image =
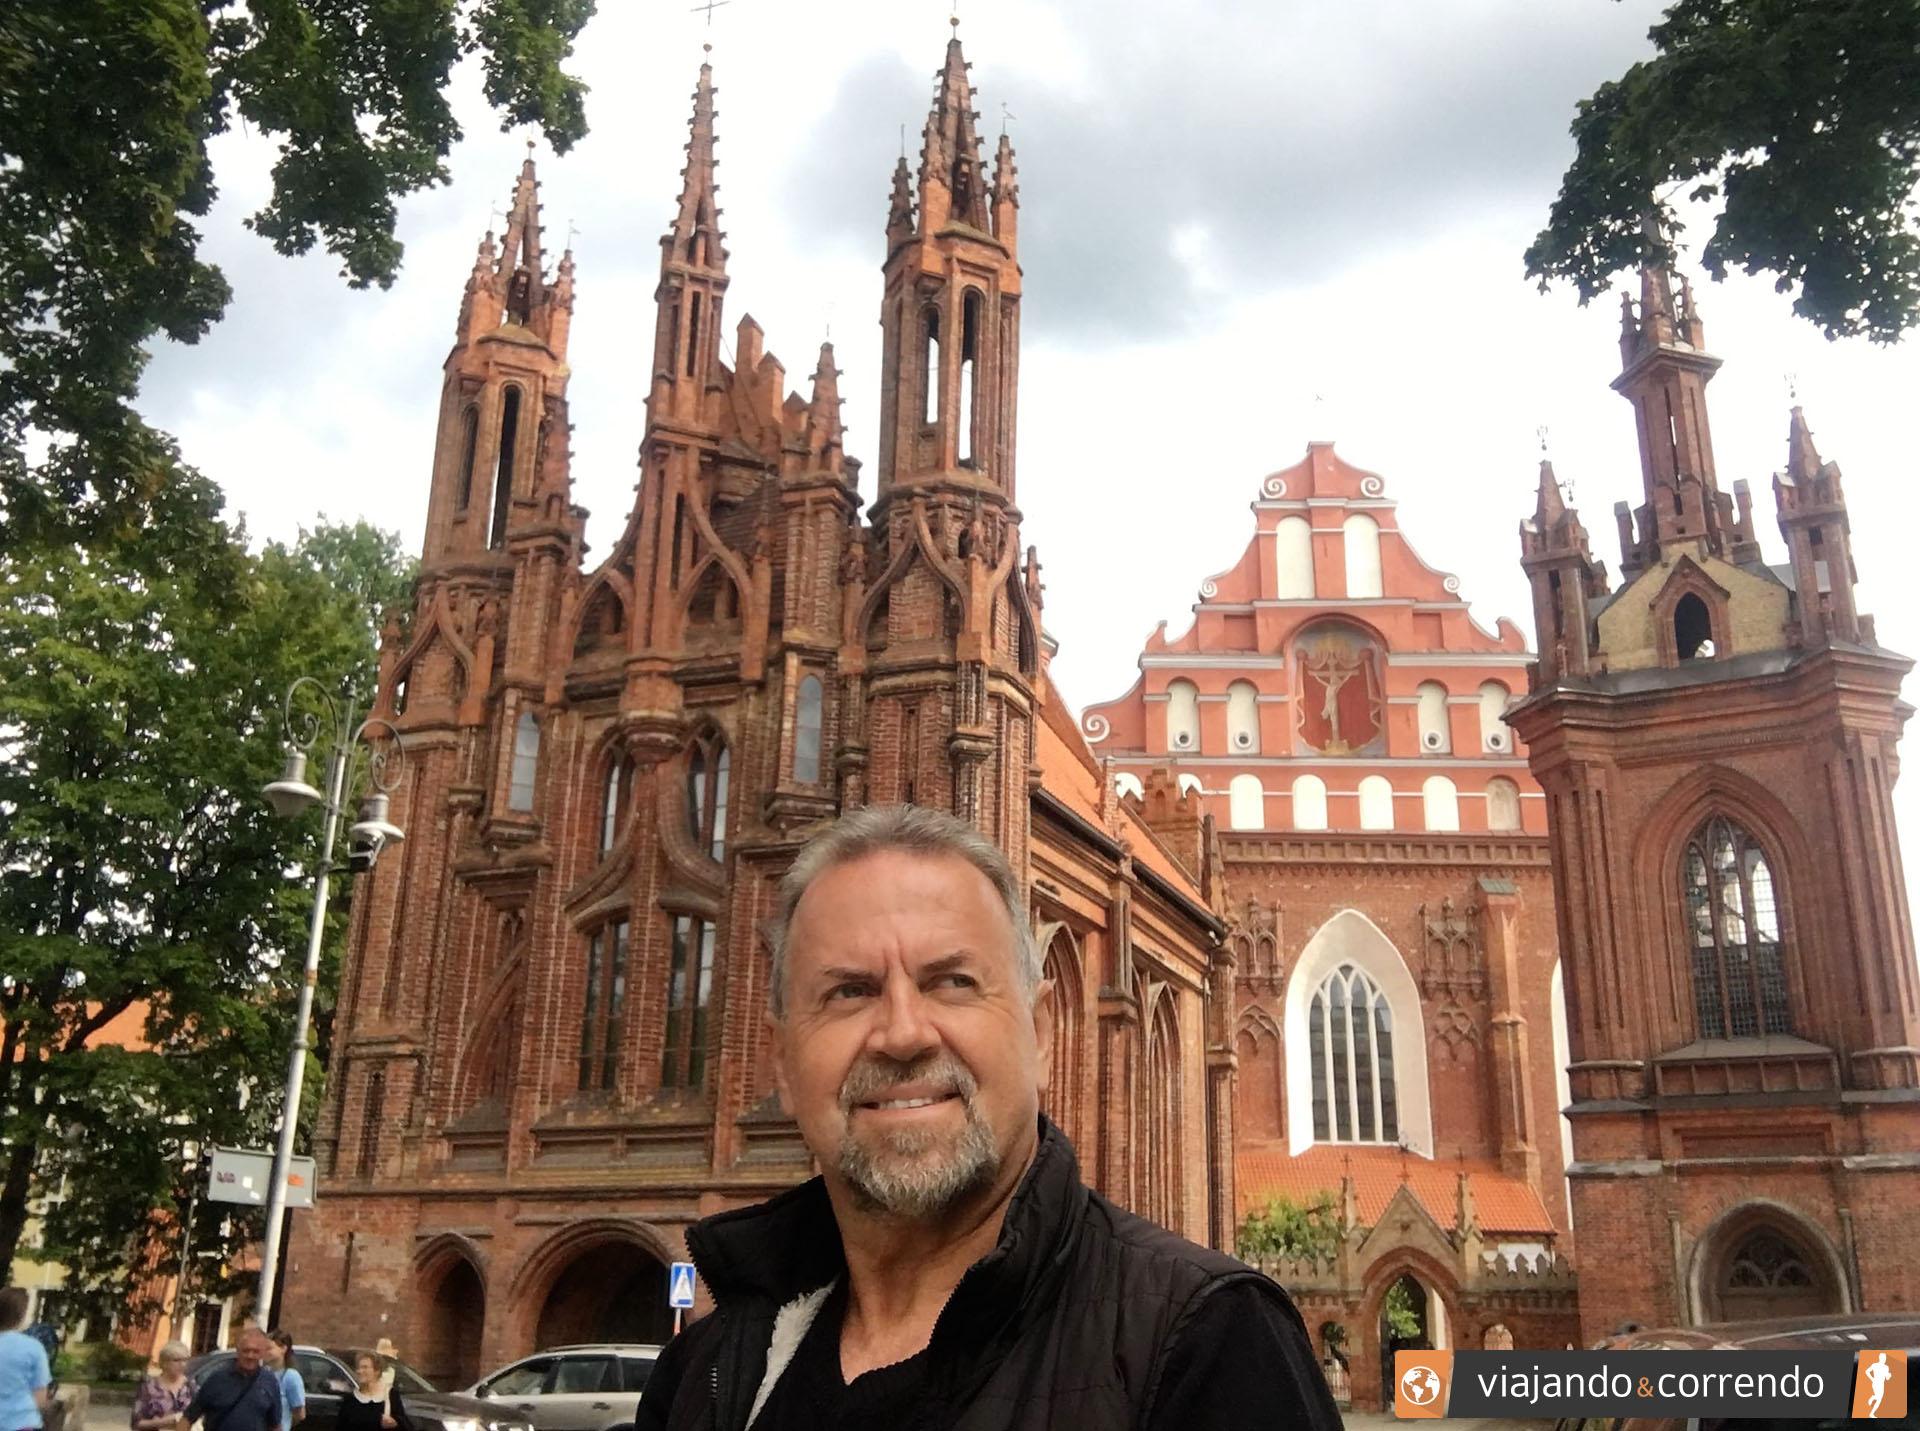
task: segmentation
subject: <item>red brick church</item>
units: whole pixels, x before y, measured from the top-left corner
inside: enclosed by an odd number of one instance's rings
[[[1640,421],[1647,504],[1621,517],[1624,585],[1613,591],[1548,471],[1523,538],[1541,654],[1507,621],[1488,632],[1401,530],[1384,482],[1319,444],[1254,487],[1252,538],[1231,568],[1203,582],[1189,631],[1149,639],[1134,689],[1076,720],[1052,682],[1038,555],[1020,539],[1015,432],[1021,290],[1016,169],[1007,139],[986,159],[957,38],[939,71],[916,168],[900,160],[884,225],[879,444],[870,502],[842,442],[838,369],[824,345],[802,395],[747,316],[722,357],[729,259],[714,197],[715,87],[701,67],[679,199],[663,239],[637,497],[605,559],[590,566],[571,482],[566,387],[575,262],[544,254],[534,163],[523,168],[502,233],[481,241],[447,359],[416,601],[385,631],[378,702],[408,754],[392,813],[409,838],[357,888],[326,1100],[316,1131],[322,1198],[295,1226],[285,1316],[308,1339],[349,1344],[381,1334],[448,1386],[543,1344],[666,1335],[665,1268],[695,1218],[764,1197],[810,1175],[809,1155],[773,1095],[762,1024],[767,958],[759,930],[782,872],[815,824],[861,804],[910,801],[953,809],[997,838],[1026,877],[1060,1030],[1047,1102],[1098,1189],[1200,1241],[1231,1248],[1240,1218],[1277,1197],[1324,1206],[1338,1233],[1326,1256],[1274,1263],[1356,1406],[1379,1405],[1381,1370],[1395,1344],[1563,1346],[1625,1321],[1688,1322],[1790,1309],[1914,1306],[1920,1246],[1899,1213],[1920,1195],[1920,1008],[1889,791],[1906,661],[1879,649],[1855,607],[1838,467],[1820,460],[1800,416],[1776,494],[1791,565],[1761,562],[1745,487],[1717,489],[1702,390],[1713,369],[1691,303],[1654,274],[1628,320],[1620,387]]]

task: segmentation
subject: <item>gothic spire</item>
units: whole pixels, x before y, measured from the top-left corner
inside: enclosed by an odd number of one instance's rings
[[[992,191],[993,233],[1011,249],[1015,246],[1018,202],[1018,182],[1013,150],[1009,136],[1003,131],[998,142]]]
[[[703,61],[692,97],[693,103],[681,194],[674,221],[662,241],[667,259],[692,266],[724,271],[727,256],[718,224],[717,185],[716,177],[714,88],[711,64]]]
[[[887,231],[889,249],[911,238],[914,232],[914,201],[910,171],[907,159],[904,153],[898,159],[893,176]]]
[[[938,226],[929,209],[929,197],[939,194],[936,212],[941,220],[951,219],[986,233],[989,228],[985,177],[982,170],[971,84],[957,29],[948,44],[944,63],[937,75],[934,99],[925,130],[919,180],[921,221],[929,233]]]
[[[1567,510],[1563,495],[1550,460],[1544,458],[1540,461],[1535,522],[1541,532],[1549,530]]]
[[[535,164],[531,144],[516,184],[495,273],[504,281],[503,295],[509,320],[526,326],[533,311],[541,305],[545,284],[541,247],[540,208]]]
[[[815,470],[838,472],[842,470],[842,448],[843,430],[837,380],[839,375],[831,342],[823,342],[814,376],[806,424],[807,443],[810,466]]]
[[[1801,407],[1796,404],[1791,411],[1787,475],[1796,483],[1807,482],[1820,473],[1823,465]]]

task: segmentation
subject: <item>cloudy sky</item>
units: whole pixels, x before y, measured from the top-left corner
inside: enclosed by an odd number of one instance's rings
[[[1321,437],[1384,478],[1405,529],[1431,564],[1457,573],[1482,622],[1504,613],[1531,628],[1514,527],[1531,505],[1541,427],[1602,554],[1617,568],[1612,502],[1639,497],[1630,409],[1606,386],[1618,370],[1617,307],[1534,290],[1520,258],[1558,187],[1575,101],[1646,53],[1657,0],[1377,0],[1325,3],[962,0],[961,19],[985,133],[1011,129],[1020,169],[1025,280],[1019,470],[1027,537],[1041,548],[1060,687],[1076,707],[1121,693],[1156,622],[1183,630],[1200,581],[1240,554],[1259,482]],[[903,123],[915,153],[950,13],[938,0],[729,0],[706,21],[678,0],[605,0],[579,46],[593,133],[563,160],[540,150],[548,245],[574,231],[580,287],[572,340],[575,488],[599,554],[617,537],[633,497],[660,234],[672,211],[701,43],[713,42],[732,322],[751,312],[797,382],[829,330],[840,358],[850,452],[873,463],[883,220]],[[227,320],[201,345],[156,354],[143,405],[222,486],[256,538],[289,536],[318,515],[367,518],[419,541],[441,371],[473,245],[508,196],[526,136],[500,134],[466,71],[458,98],[469,135],[451,156],[452,183],[400,206],[407,267],[391,291],[350,292],[325,255],[282,260],[240,226],[264,196],[272,146],[242,133],[221,140],[215,158],[223,199],[206,228],[237,293]],[[1783,463],[1791,381],[1824,453],[1846,470],[1862,599],[1888,646],[1920,654],[1920,608],[1902,579],[1914,519],[1920,348],[1827,343],[1762,279],[1698,285],[1710,348],[1727,361],[1709,394],[1720,481],[1751,480],[1771,559],[1782,559],[1767,477]],[[1920,798],[1910,777],[1900,799],[1906,834],[1920,840]]]

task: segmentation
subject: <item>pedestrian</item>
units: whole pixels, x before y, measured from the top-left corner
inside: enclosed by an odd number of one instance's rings
[[[249,1325],[236,1338],[234,1358],[206,1375],[183,1414],[186,1423],[203,1422],[202,1431],[273,1431],[280,1423],[280,1394],[278,1380],[264,1362],[269,1341],[266,1332]]]
[[[130,1431],[167,1431],[183,1423],[183,1415],[193,1400],[197,1384],[185,1371],[191,1354],[185,1343],[175,1340],[164,1345],[158,1354],[159,1373],[143,1378],[137,1389],[130,1417]]]
[[[44,1425],[44,1413],[50,1401],[51,1371],[46,1349],[39,1341],[19,1330],[26,1317],[29,1297],[24,1288],[10,1286],[0,1289],[0,1431],[36,1431]]]
[[[355,1357],[355,1388],[348,1396],[341,1397],[335,1431],[413,1431],[397,1386],[382,1387],[383,1374],[388,1368],[384,1358],[373,1352],[361,1351]]]
[[[281,1387],[281,1431],[293,1431],[294,1426],[306,1417],[306,1400],[303,1376],[292,1364],[293,1337],[282,1329],[275,1329],[268,1333],[269,1342],[264,1361],[275,1373]]]
[[[1069,1140],[1038,1111],[1052,1053],[1053,1011],[1029,928],[1025,893],[1004,855],[972,827],[940,811],[905,806],[863,808],[816,835],[793,860],[770,921],[768,1038],[778,1094],[823,1172],[766,1203],[717,1214],[688,1230],[687,1246],[718,1312],[689,1325],[661,1354],[636,1413],[637,1431],[811,1431],[815,1428],[1046,1428],[1222,1431],[1258,1425],[1333,1430],[1341,1424],[1297,1310],[1273,1279],[1121,1209],[1083,1184]]]
[[[388,1337],[382,1336],[375,1343],[374,1352],[379,1357],[383,1368],[380,1385],[383,1393],[392,1389],[395,1376],[395,1365],[398,1359],[398,1353],[394,1343]]]

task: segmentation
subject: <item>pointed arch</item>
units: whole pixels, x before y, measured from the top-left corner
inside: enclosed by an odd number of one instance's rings
[[[1693,1244],[1688,1272],[1688,1289],[1696,1324],[1769,1315],[1766,1292],[1791,1289],[1803,1295],[1802,1304],[1779,1310],[1846,1312],[1856,1310],[1844,1257],[1828,1234],[1801,1210],[1773,1198],[1751,1198],[1719,1214]],[[1749,1269],[1738,1266],[1743,1260],[1754,1261],[1754,1242],[1768,1237],[1783,1245],[1773,1251],[1798,1260],[1797,1276],[1778,1265]]]
[[[1049,1085],[1042,1098],[1042,1109],[1072,1141],[1079,1135],[1082,1116],[1084,1070],[1086,1066],[1083,969],[1081,948],[1072,930],[1063,924],[1054,927],[1044,946],[1043,978],[1052,985],[1053,1051]]]
[[[1235,1091],[1235,1138],[1250,1143],[1275,1143],[1285,1138],[1285,1094],[1280,1026],[1265,1009],[1255,1004],[1243,1011],[1236,1025],[1234,1043],[1239,1062]]]
[[[624,648],[632,622],[632,592],[624,574],[616,570],[603,570],[590,581],[576,607],[567,647],[574,659]]]
[[[1181,1046],[1174,990],[1164,983],[1149,990],[1144,1075],[1141,1091],[1146,1099],[1145,1119],[1147,1216],[1164,1227],[1178,1231],[1184,1224],[1183,1151],[1180,1137],[1184,1126]]]
[[[1384,999],[1390,1022],[1397,1139],[1422,1157],[1433,1157],[1432,1119],[1425,1031],[1418,985],[1399,950],[1368,916],[1350,907],[1334,915],[1313,934],[1295,962],[1287,982],[1283,1020],[1285,1047],[1304,1052],[1312,1047],[1311,1021],[1315,1000],[1331,977],[1345,967],[1362,974]],[[1290,1152],[1298,1154],[1314,1143],[1314,1091],[1310,1058],[1289,1059],[1287,1075],[1287,1116]]]
[[[517,1069],[527,943],[524,923],[514,927],[513,947],[505,951],[475,1004],[473,1013],[464,1020],[464,1033],[456,1051],[452,1115],[456,1118],[492,1098],[500,1098],[503,1112]]]

